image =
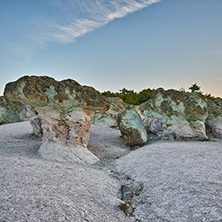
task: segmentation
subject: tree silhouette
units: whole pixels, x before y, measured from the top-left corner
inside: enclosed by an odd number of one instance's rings
[[[201,87],[196,84],[198,83],[195,83],[193,84],[188,88],[192,91],[190,92],[195,92],[200,90]]]

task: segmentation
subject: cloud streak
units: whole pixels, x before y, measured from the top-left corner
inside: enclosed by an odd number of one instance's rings
[[[63,21],[59,23],[56,21],[50,25],[51,29],[51,33],[50,38],[51,38],[59,42],[70,43],[75,41],[75,39],[88,33],[97,28],[105,25],[113,20],[117,18],[121,18],[125,16],[130,13],[140,10],[152,4],[159,2],[161,0],[116,0],[112,1],[104,0],[69,0],[65,3],[61,0],[57,0],[57,4],[62,11],[66,11],[67,13]],[[64,22],[64,24],[61,23]]]
[[[45,14],[39,16],[31,19],[27,25],[27,31],[21,34],[20,40],[15,43],[10,43],[10,51],[14,51],[15,55],[20,53],[24,60],[24,63],[28,63],[35,54],[47,46],[51,42],[63,43],[67,44],[75,42],[76,38],[80,37],[98,28],[103,26],[117,18],[122,18],[130,13],[140,10],[160,1],[160,0],[84,0],[48,0],[54,13],[49,15]]]

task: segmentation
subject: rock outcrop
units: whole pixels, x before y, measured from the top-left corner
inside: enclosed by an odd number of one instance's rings
[[[209,113],[208,118],[206,120],[206,124],[209,129],[213,132],[214,137],[218,138],[222,138],[222,98],[217,98],[212,101],[213,100],[207,100],[208,107]]]
[[[147,133],[143,124],[143,122],[141,118],[137,112],[133,109],[129,110],[126,110],[119,114],[117,120],[118,126],[122,136],[128,146],[133,147],[137,146],[141,146],[145,145],[148,141],[148,138]]]
[[[11,123],[15,122],[19,122],[23,120],[20,117],[20,113],[22,112],[23,106],[20,102],[13,102],[6,100],[2,95],[0,98],[0,124]]]
[[[109,108],[109,104],[108,100],[92,87],[82,86],[77,82],[70,79],[64,80],[59,82],[52,78],[45,76],[24,76],[16,81],[7,84],[5,88],[4,95],[9,101],[18,102],[32,106],[38,113],[38,118],[33,121],[35,135],[43,135],[43,142],[39,150],[40,154],[46,158],[61,161],[69,161],[91,163],[98,161],[98,158],[87,149],[87,145],[89,137],[89,130],[91,126],[91,115],[95,112],[101,112],[106,110]]]
[[[190,139],[194,138],[202,140],[209,140],[206,134],[205,125],[205,121],[208,115],[208,106],[204,98],[201,94],[197,93],[187,93],[174,90],[165,90],[161,88],[153,91],[152,98],[148,101],[142,104],[136,108],[138,112],[143,119],[146,130],[157,135],[162,139]]]
[[[96,113],[94,114],[91,119],[93,124],[109,127],[117,127],[117,118],[118,114],[124,111],[129,105],[123,102],[123,100],[117,97],[109,97],[107,98],[110,103],[110,107],[109,110],[105,111],[106,112]]]
[[[0,124],[13,123],[31,119],[33,117],[38,114],[34,110],[31,106],[27,105],[24,105],[18,101],[11,101],[7,100],[4,96],[1,96],[0,99]]]

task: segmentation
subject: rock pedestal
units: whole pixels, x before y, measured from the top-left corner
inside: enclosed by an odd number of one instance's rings
[[[14,82],[8,83],[5,89],[4,96],[11,101],[19,101],[25,104],[31,105],[38,113],[38,117],[33,119],[30,123],[33,125],[35,135],[42,136],[43,142],[39,150],[40,154],[45,158],[60,161],[81,162],[93,164],[99,159],[89,151],[87,147],[89,136],[89,130],[91,126],[91,116],[95,111],[100,112],[109,109],[109,103],[106,98],[93,88],[86,86],[82,86],[75,81],[70,79],[59,82],[50,77],[44,76],[40,77],[34,76],[25,76]]]

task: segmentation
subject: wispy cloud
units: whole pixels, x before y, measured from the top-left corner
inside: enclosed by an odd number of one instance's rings
[[[28,63],[35,53],[45,47],[48,43],[53,42],[66,43],[66,44],[74,42],[78,38],[108,23],[117,18],[122,18],[128,14],[142,9],[160,1],[160,0],[87,0],[52,0],[51,3],[54,8],[56,13],[47,16],[36,18],[29,23],[30,27],[27,32],[22,34],[24,39],[19,43],[14,43],[10,45],[10,49],[17,53],[21,54]]]
[[[68,43],[75,41],[76,38],[84,35],[99,27],[105,25],[116,18],[121,18],[125,16],[130,13],[140,10],[152,4],[161,1],[159,0],[116,0],[112,1],[104,0],[68,0],[65,4],[63,0],[58,0],[57,3],[61,10],[67,12],[64,19],[60,23],[56,21],[50,25],[52,30],[50,38],[54,37],[58,41]]]

